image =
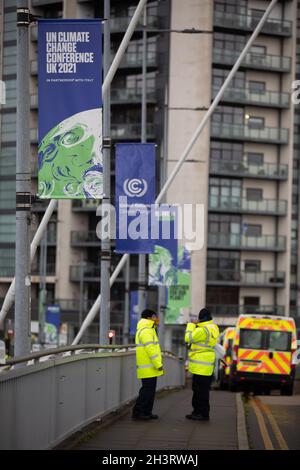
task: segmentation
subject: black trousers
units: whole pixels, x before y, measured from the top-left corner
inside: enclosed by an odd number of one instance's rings
[[[142,386],[139,392],[139,395],[133,408],[132,413],[134,415],[151,415],[153,407],[155,395],[157,381],[157,377],[148,378],[142,379]]]
[[[211,381],[212,381],[212,376],[205,376],[201,375],[193,374],[192,388],[193,392],[192,403],[193,409],[193,413],[198,415],[202,415],[204,417],[209,417],[210,409],[209,397]]]

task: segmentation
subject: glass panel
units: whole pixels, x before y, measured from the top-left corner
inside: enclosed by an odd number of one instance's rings
[[[263,347],[263,332],[259,330],[251,330],[241,329],[240,332],[240,342],[239,346],[242,348],[258,349],[262,349]]]
[[[268,349],[278,351],[290,351],[291,347],[291,334],[287,332],[273,331],[272,332],[268,332]]]

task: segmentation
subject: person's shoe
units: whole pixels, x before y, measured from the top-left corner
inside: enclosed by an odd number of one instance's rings
[[[159,419],[159,416],[155,414],[151,414],[150,417],[152,419]]]
[[[208,421],[209,419],[209,417],[205,417],[201,415],[197,415],[197,414],[192,413],[187,415],[186,414],[186,418],[191,420]]]
[[[132,415],[132,419],[135,420],[149,420],[151,419],[151,415]]]
[[[192,420],[203,421],[209,421],[209,417],[204,416],[200,415],[192,414],[191,417]]]

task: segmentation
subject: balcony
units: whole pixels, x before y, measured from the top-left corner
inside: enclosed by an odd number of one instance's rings
[[[10,279],[14,278],[15,274],[15,267],[9,266],[5,266],[1,265],[0,268],[0,278],[6,278]]]
[[[260,19],[254,16],[248,15],[241,15],[232,13],[228,13],[215,11],[214,14],[214,26],[220,29],[228,29],[242,32],[247,31],[253,31],[256,27]],[[292,23],[291,21],[272,18],[267,18],[267,19],[261,31],[262,34],[274,35],[279,36],[290,37],[292,34]]]
[[[140,104],[142,100],[142,92],[139,88],[138,90],[129,89],[111,88],[111,105],[124,104]],[[147,103],[156,103],[156,89],[154,88],[147,87]]]
[[[208,233],[208,248],[221,249],[245,250],[246,251],[260,251],[283,252],[286,250],[286,237],[282,236],[265,235],[258,237],[253,237],[236,234]]]
[[[38,109],[38,94],[31,94],[30,97],[30,106],[32,110],[34,110]]]
[[[55,276],[56,272],[56,264],[54,263],[47,263],[46,270],[46,275],[47,277],[51,277]],[[31,275],[40,277],[40,267],[36,265],[33,265],[31,269]]]
[[[73,212],[79,212],[96,211],[99,206],[101,202],[101,200],[90,199],[86,199],[84,200],[73,200],[72,203],[72,208]]]
[[[270,71],[286,73],[291,71],[291,58],[289,57],[280,56],[265,54],[265,55],[254,52],[248,52],[245,57],[240,67],[245,69],[246,68]],[[233,66],[239,57],[240,52],[214,48],[213,53],[213,63],[216,64],[226,66]]]
[[[111,128],[111,135],[113,139],[118,140],[141,140],[141,124],[139,123],[130,124],[124,123],[112,123]],[[147,140],[155,140],[155,135],[154,124],[149,123],[147,126]]]
[[[247,287],[260,287],[283,288],[285,284],[285,273],[283,272],[266,271],[254,272],[243,271],[225,270],[207,269],[207,285],[221,285]]]
[[[2,177],[13,176],[15,179],[16,171],[16,163],[11,161],[14,158],[8,159],[3,158],[1,159],[0,172],[0,178]]]
[[[213,212],[245,213],[263,215],[282,216],[286,215],[287,207],[287,203],[285,200],[269,199],[265,199],[257,201],[249,200],[245,198],[235,197],[222,197],[210,195],[209,200],[209,210]]]
[[[110,24],[111,32],[113,33],[120,32],[124,32],[127,28],[132,18],[133,17],[127,16],[125,17],[111,17],[110,20]],[[147,28],[151,27],[156,29],[159,25],[158,16],[154,15],[147,14]],[[143,29],[143,18],[141,18],[138,23],[136,27],[136,31],[142,31]]]
[[[290,97],[289,93],[283,93],[274,91],[270,91],[266,90],[263,92],[254,92],[248,88],[233,88],[229,87],[226,90],[221,99],[222,102],[258,106],[276,108],[282,109],[289,108],[290,104]],[[219,87],[213,86],[212,94],[214,99],[219,91]]]
[[[38,73],[38,61],[36,60],[31,60],[30,63],[30,72],[32,76],[36,76]]]
[[[119,67],[125,69],[123,68],[130,69],[141,68],[143,63],[143,55],[141,51],[135,52],[136,51],[132,52],[127,52],[124,56],[121,62]],[[147,68],[157,68],[158,66],[158,54],[152,51],[148,51],[147,56]]]
[[[287,180],[288,176],[288,166],[281,164],[280,165],[269,163],[264,163],[261,165],[256,165],[248,163],[246,160],[242,161],[210,160],[210,175],[231,176],[243,177],[259,179],[283,180]]]
[[[261,129],[251,128],[246,125],[233,124],[221,123],[212,121],[210,129],[211,137],[218,139],[227,140],[231,140],[250,142],[258,142],[274,144],[288,144],[289,133],[288,129],[282,128],[277,128],[265,127]]]
[[[10,196],[1,196],[0,201],[0,210],[4,212],[5,211],[10,212],[14,212],[16,209],[16,203],[15,194],[11,194]]]
[[[208,308],[211,312],[213,316],[237,316],[241,314],[258,314],[273,315],[284,316],[284,306],[263,305],[259,306],[253,305],[218,305],[214,304],[212,305],[208,305]]]
[[[96,231],[72,231],[71,234],[71,245],[74,247],[100,247],[101,245],[101,241],[97,236]]]
[[[33,145],[37,145],[38,143],[38,132],[37,128],[31,128],[30,131],[30,143]]]
[[[90,264],[84,265],[74,265],[70,266],[70,282],[80,282],[82,278],[84,283],[94,282],[98,284],[100,281],[100,274],[101,272],[100,265]],[[131,282],[138,282],[138,267],[130,265],[130,278]],[[120,256],[114,256],[113,254],[111,266],[112,272],[116,266]],[[123,270],[118,277],[115,282],[118,283],[122,283],[125,281],[124,274]]]

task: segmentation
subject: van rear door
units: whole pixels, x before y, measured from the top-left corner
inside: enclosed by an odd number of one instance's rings
[[[263,363],[263,357],[266,351],[263,351],[264,345],[264,331],[256,329],[240,329],[240,334],[238,351],[237,358],[237,371],[244,372],[261,372],[261,368]]]
[[[276,374],[289,375],[291,372],[291,366],[292,358],[291,345],[292,337],[291,332],[283,331],[266,331],[266,341],[268,352],[267,358],[265,360],[265,367],[269,369],[271,373]]]

